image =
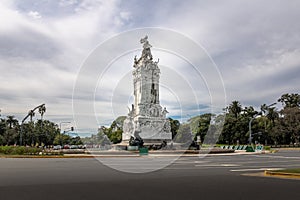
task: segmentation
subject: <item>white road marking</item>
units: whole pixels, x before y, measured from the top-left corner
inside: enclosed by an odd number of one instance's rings
[[[264,158],[262,157],[267,158],[278,158],[293,159],[300,159],[300,157],[293,157],[279,156],[270,156],[264,155],[266,156],[261,155],[257,156],[258,155],[252,155],[255,157],[260,157]]]
[[[252,168],[248,169],[237,169],[229,170],[233,172],[237,172],[252,171],[258,171],[273,170],[281,170],[285,168]]]
[[[209,161],[194,161],[194,163],[207,163],[211,161]]]
[[[221,164],[221,166],[228,167],[234,167],[239,166],[241,165],[233,164]]]
[[[208,165],[195,165],[195,167],[223,167],[219,164],[210,164]]]
[[[202,164],[204,165],[199,164],[194,166],[197,167],[236,167],[241,165],[233,164]]]

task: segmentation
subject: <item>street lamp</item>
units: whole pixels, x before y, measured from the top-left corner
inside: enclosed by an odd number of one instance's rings
[[[252,126],[251,128],[252,124],[252,121],[258,116],[262,114],[261,112],[260,112],[256,114],[250,119],[249,124],[249,143],[251,146],[252,134]]]

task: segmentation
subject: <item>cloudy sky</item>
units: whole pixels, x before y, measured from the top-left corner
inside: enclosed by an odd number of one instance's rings
[[[139,0],[119,1],[77,0],[60,0],[55,1],[47,0],[0,0],[0,107],[2,116],[15,115],[20,121],[29,110],[42,103],[46,103],[47,111],[44,117],[56,122],[67,121],[73,121],[73,112],[72,101],[73,89],[83,65],[92,53],[100,44],[121,33],[134,29],[148,27],[158,27],[183,34],[203,47],[217,67],[224,83],[227,104],[233,100],[239,100],[244,106],[251,105],[258,107],[264,103],[269,104],[274,102],[284,93],[299,93],[300,87],[300,11],[300,1],[262,0],[194,1],[143,1]],[[134,38],[130,41],[137,49],[119,58],[99,81],[95,91],[95,110],[99,124],[107,124],[117,115],[127,112],[127,106],[132,100],[130,72],[134,55],[139,55],[139,38]],[[176,94],[167,85],[161,89],[161,103],[169,109],[169,116],[180,116],[178,105],[192,103],[188,99],[176,100]],[[161,80],[165,80],[165,84],[171,84],[168,80],[176,79],[177,76],[185,80],[188,73],[174,73],[170,76],[166,76],[171,69],[172,62],[167,61],[170,57],[166,56],[164,61],[164,52],[154,51],[154,58],[159,57],[162,68]],[[195,115],[195,107],[191,105],[184,105],[185,115]],[[203,112],[209,107],[209,101],[202,100],[199,104]],[[115,74],[113,65],[124,66],[120,71],[120,76]],[[104,96],[111,96],[110,92],[124,101],[113,100]],[[181,60],[175,61],[175,57],[172,63],[187,65]],[[151,39],[149,34],[150,43],[154,44],[160,42]],[[105,108],[113,110],[112,114],[107,114]],[[199,81],[199,88],[204,88],[205,84]],[[210,91],[202,93],[205,100]],[[205,77],[212,81],[215,77]],[[129,91],[128,96],[121,96]],[[105,90],[100,89],[101,83]],[[175,100],[171,101],[171,95]],[[128,87],[123,86],[129,83]],[[186,71],[191,68],[186,67]]]

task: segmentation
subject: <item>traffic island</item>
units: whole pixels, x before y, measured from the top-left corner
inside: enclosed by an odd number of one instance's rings
[[[295,178],[300,179],[300,168],[295,168],[297,169],[291,169],[275,170],[266,170],[265,173],[266,176],[272,176],[284,178]]]

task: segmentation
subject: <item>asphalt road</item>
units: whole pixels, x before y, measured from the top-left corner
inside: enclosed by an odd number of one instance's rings
[[[151,166],[156,167],[169,162],[172,158],[163,156],[149,157],[106,158],[105,163],[110,164],[113,169],[104,165],[95,158],[73,159],[22,159],[0,158],[0,200],[23,199],[50,199],[54,200],[63,199],[81,200],[86,199],[206,199],[268,199],[300,199],[300,180],[286,179],[259,176],[265,169],[276,168],[289,168],[300,167],[300,150],[293,151],[281,151],[275,154],[247,155],[209,155],[205,157],[182,157],[170,165],[156,171],[145,173],[126,173],[115,169],[118,168],[124,171],[139,169]]]

